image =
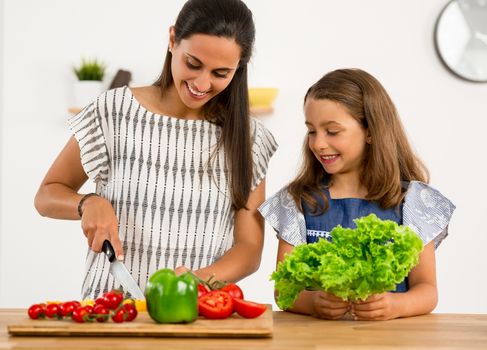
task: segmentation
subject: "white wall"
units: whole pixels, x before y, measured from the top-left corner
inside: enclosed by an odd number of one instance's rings
[[[250,83],[254,86],[274,86],[280,89],[274,115],[262,118],[281,145],[271,163],[267,179],[268,194],[273,193],[291,179],[297,167],[304,130],[302,111],[302,98],[308,86],[328,71],[340,67],[360,67],[375,75],[386,87],[396,103],[412,142],[431,170],[433,184],[454,201],[457,208],[450,226],[450,235],[437,252],[440,302],[436,312],[487,313],[487,283],[485,279],[487,235],[482,219],[487,211],[485,179],[487,139],[483,136],[487,126],[486,84],[466,83],[452,76],[441,64],[434,50],[433,31],[435,20],[446,0],[420,1],[362,0],[320,1],[304,0],[297,2],[246,0],[255,17],[257,29],[256,51],[251,66]],[[66,121],[71,96],[72,66],[83,56],[96,56],[109,63],[110,75],[120,68],[130,69],[134,76],[133,86],[153,82],[161,69],[168,28],[175,18],[183,1],[121,1],[5,0],[3,72],[3,112],[1,121],[0,158],[0,306],[24,307],[34,302],[49,299],[70,299],[79,297],[86,243],[77,222],[57,221],[40,217],[33,208],[33,197],[46,170],[69,136]],[[263,302],[272,302],[272,284],[267,280],[274,267],[276,248],[274,235],[268,227],[261,270],[241,283],[249,298]]]

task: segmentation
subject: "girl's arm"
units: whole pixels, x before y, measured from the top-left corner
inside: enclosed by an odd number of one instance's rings
[[[383,320],[420,315],[430,313],[436,307],[438,298],[437,293],[436,275],[435,254],[434,242],[432,241],[425,246],[419,258],[419,263],[416,267],[412,269],[408,276],[409,290],[403,293],[385,293],[371,296],[366,301],[352,305],[352,312],[359,320]]]
[[[286,311],[310,315],[320,318],[331,319],[341,319],[350,309],[350,304],[331,294],[321,291],[307,291],[305,290],[300,293],[292,308],[287,309]],[[286,254],[290,253],[294,248],[292,245],[281,239],[279,239],[279,243],[277,257],[277,263],[283,260]]]
[[[69,140],[48,171],[37,192],[34,203],[40,215],[58,219],[79,220],[78,205],[83,195],[77,192],[88,178],[82,166],[80,156],[80,148],[73,135]],[[86,199],[83,204],[82,228],[91,249],[100,253],[104,239],[110,240],[115,250],[116,256],[121,260],[123,252],[118,233],[118,221],[110,202],[101,197],[92,196]]]
[[[221,258],[211,265],[196,271],[196,274],[203,279],[207,279],[214,274],[216,279],[231,282],[235,282],[251,274],[257,270],[260,265],[264,239],[264,221],[257,209],[263,202],[265,198],[265,178],[250,195],[246,206],[249,210],[241,209],[235,213],[234,244]],[[178,267],[175,272],[180,273],[188,269],[183,267]]]

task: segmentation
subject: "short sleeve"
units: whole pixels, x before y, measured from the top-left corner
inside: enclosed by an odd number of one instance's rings
[[[251,118],[251,136],[253,169],[252,184],[251,190],[253,191],[259,184],[266,175],[270,159],[277,149],[278,146],[271,132],[263,126],[260,122],[253,118]]]
[[[436,249],[442,241],[448,234],[448,227],[452,214],[455,209],[455,205],[438,191],[430,186],[421,182],[413,181],[409,184],[403,205],[403,224],[408,226],[416,232],[420,237],[425,245],[433,240],[435,244]]]
[[[106,142],[101,124],[101,118],[97,106],[97,100],[86,107],[80,112],[68,120],[69,127],[78,142],[80,149],[80,157],[83,168],[88,177],[98,184],[105,186],[108,180],[109,166],[109,159]]]
[[[259,211],[267,223],[271,225],[276,232],[278,238],[282,239],[292,245],[295,246],[306,242],[306,226],[304,216],[297,207],[292,197],[288,192],[287,187],[282,189],[267,200],[258,208]]]

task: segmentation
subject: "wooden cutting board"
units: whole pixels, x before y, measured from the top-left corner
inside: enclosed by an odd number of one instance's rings
[[[246,319],[234,314],[229,318],[221,320],[212,320],[201,318],[192,323],[186,324],[156,324],[149,316],[147,312],[141,312],[133,322],[115,323],[110,321],[103,323],[77,323],[69,319],[59,320],[46,319],[42,320],[32,320],[28,318],[27,313],[24,321],[7,325],[9,334],[16,336],[124,336],[137,337],[141,336],[162,337],[227,337],[231,338],[240,337],[272,337],[273,327],[272,307],[268,305],[267,311],[262,315],[253,319]]]

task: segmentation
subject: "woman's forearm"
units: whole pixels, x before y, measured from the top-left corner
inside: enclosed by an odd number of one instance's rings
[[[58,183],[44,184],[40,187],[35,197],[34,204],[38,212],[43,216],[59,219],[76,220],[80,219],[78,212],[78,204],[82,196],[71,188],[63,184]]]
[[[237,243],[230,249],[219,259],[215,263],[194,272],[200,277],[205,280],[214,275],[214,279],[230,282],[236,282],[253,273],[259,268],[261,259],[262,247],[258,243],[242,242],[241,243]]]

